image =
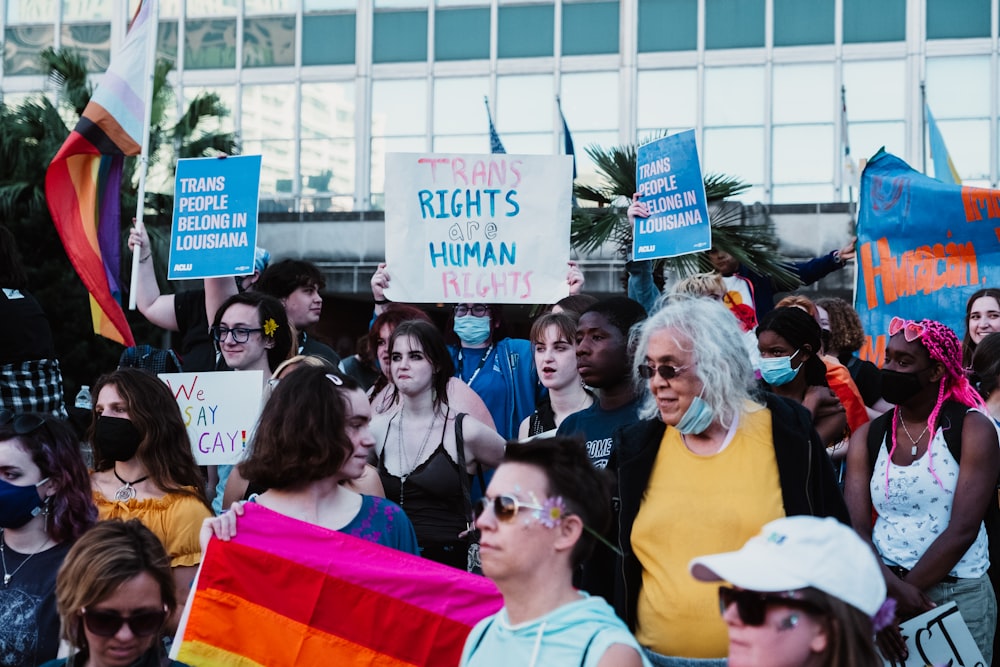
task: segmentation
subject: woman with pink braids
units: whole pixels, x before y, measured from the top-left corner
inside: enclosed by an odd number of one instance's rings
[[[863,538],[871,541],[881,559],[889,596],[898,600],[897,620],[907,619],[940,604],[955,601],[987,663],[991,664],[997,613],[996,600],[987,572],[989,567],[988,542],[983,519],[994,494],[1000,469],[1000,454],[996,431],[988,417],[979,411],[984,404],[963,373],[961,344],[952,330],[933,320],[914,321],[892,318],[881,377],[883,398],[897,407],[853,433],[847,457],[846,499],[854,528]],[[905,644],[896,625],[891,625],[878,636],[878,643],[885,657],[902,661],[906,656]],[[873,526],[872,507],[877,514]]]

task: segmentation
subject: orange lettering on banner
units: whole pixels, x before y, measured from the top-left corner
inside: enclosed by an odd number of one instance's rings
[[[881,305],[892,303],[901,297],[919,294],[930,294],[946,288],[966,286],[979,283],[977,259],[973,242],[924,245],[905,251],[900,255],[893,255],[890,251],[888,240],[884,237],[873,244],[869,242],[861,245],[860,256],[863,273],[866,304],[870,310],[880,306],[879,285],[882,293]],[[878,258],[878,266],[874,262],[875,253]]]
[[[986,218],[1000,218],[1000,190],[962,186],[962,199],[967,222],[983,221],[984,213]]]
[[[886,340],[885,334],[880,334],[876,336],[866,335],[864,339],[862,346],[859,350],[859,357],[863,360],[869,361],[880,367],[884,364]]]

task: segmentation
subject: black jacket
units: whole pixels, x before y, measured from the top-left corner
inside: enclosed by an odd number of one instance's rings
[[[766,407],[771,411],[773,437],[781,488],[786,515],[831,516],[850,526],[848,512],[826,452],[813,427],[809,412],[799,404],[770,393],[764,393]],[[618,559],[615,577],[615,610],[634,632],[636,625],[636,611],[642,568],[631,547],[631,529],[641,503],[666,426],[658,419],[651,419],[626,427],[618,432],[617,446],[619,512],[619,547],[624,555]]]

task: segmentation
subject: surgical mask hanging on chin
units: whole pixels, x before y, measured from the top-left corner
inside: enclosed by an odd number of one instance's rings
[[[489,338],[491,333],[491,317],[478,317],[471,315],[466,316],[456,317],[454,323],[454,330],[456,334],[462,342],[468,345],[479,345],[486,342]]]
[[[37,483],[26,486],[19,486],[0,479],[0,527],[7,529],[14,529],[21,528],[42,511],[43,503],[36,489],[50,479],[46,478]]]
[[[712,423],[714,416],[714,410],[700,395],[694,398],[675,428],[684,435],[697,435],[703,433]]]
[[[768,384],[772,386],[780,386],[791,382],[797,375],[802,367],[801,363],[798,368],[792,368],[791,361],[798,353],[798,349],[793,355],[782,357],[761,358],[759,367],[762,379]]]

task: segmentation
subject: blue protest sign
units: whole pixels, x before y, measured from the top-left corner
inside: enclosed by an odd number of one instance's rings
[[[929,319],[940,321],[952,328],[961,340],[965,330],[965,305],[971,294],[984,287],[1000,285],[1000,190],[946,184],[917,172],[896,156],[881,151],[869,162],[862,175],[860,192],[855,306],[867,335],[859,355],[881,366],[887,341],[889,321],[895,316],[916,320]]]
[[[261,155],[218,158],[180,159],[177,164],[168,276],[170,280],[245,275],[252,273],[257,231],[257,218]]]
[[[636,218],[633,230],[633,257],[637,260],[647,260],[705,251],[711,248],[711,231],[703,179],[693,129],[648,143],[639,147],[637,153],[637,190],[651,212],[648,218]]]

